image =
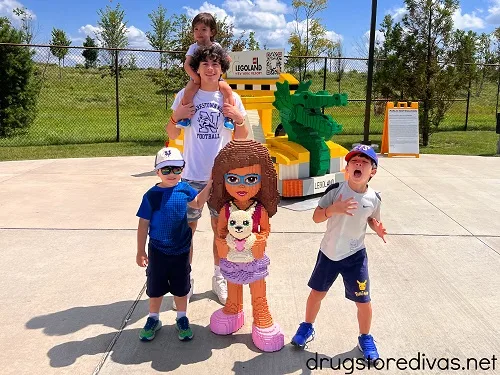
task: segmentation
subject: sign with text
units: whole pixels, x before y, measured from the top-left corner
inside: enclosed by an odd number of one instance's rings
[[[418,102],[412,102],[410,106],[405,102],[398,102],[396,106],[391,102],[387,102],[386,109],[384,127],[382,136],[381,151],[382,154],[387,154],[389,157],[398,155],[405,156],[414,156],[419,157],[419,123]]]
[[[264,50],[252,51],[230,52],[229,54],[232,60],[229,69],[227,72],[227,78],[240,78],[244,79],[267,78],[274,78],[278,79],[281,72],[283,72],[284,64],[284,49],[277,49],[273,50]]]
[[[394,154],[419,154],[419,120],[418,109],[411,109],[407,108],[403,109],[393,108],[395,109],[389,109],[388,113],[389,131],[389,153]]]

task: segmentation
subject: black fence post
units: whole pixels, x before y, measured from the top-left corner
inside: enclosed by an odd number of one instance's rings
[[[119,106],[119,77],[118,56],[118,52],[116,49],[115,54],[115,59],[114,63],[115,67],[115,90],[116,112],[116,142],[120,142],[120,127]]]
[[[497,88],[496,103],[496,108],[495,113],[498,113],[499,98],[500,88],[500,66],[497,66],[498,74]]]
[[[469,77],[468,90],[467,94],[466,113],[465,123],[464,127],[464,131],[466,131],[468,126],[469,108],[470,104],[471,88],[472,74],[470,74]]]
[[[326,75],[327,67],[327,57],[325,57],[324,60],[324,64],[323,81],[323,91],[327,90],[326,89],[326,87],[327,73]],[[322,112],[324,115],[324,107],[322,107]]]

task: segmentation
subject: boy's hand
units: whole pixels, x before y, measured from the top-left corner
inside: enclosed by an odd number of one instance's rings
[[[224,103],[223,106],[223,112],[224,116],[229,118],[231,119],[236,123],[242,123],[244,120],[244,118],[239,111],[237,107],[232,105],[228,103]]]
[[[374,218],[372,218],[373,229],[382,240],[386,243],[386,241],[384,237],[387,233],[387,232],[382,223],[378,221]]]
[[[174,113],[175,119],[177,121],[182,120],[180,119],[190,118],[194,115],[195,111],[193,103],[189,103],[185,105],[181,103],[177,108]]]
[[[330,206],[326,209],[327,213],[327,216],[330,217],[334,214],[345,214],[351,216],[355,215],[350,211],[357,209],[358,204],[356,200],[352,197],[349,198],[343,201],[342,200],[342,194],[340,194],[339,198]]]
[[[136,255],[136,263],[141,267],[146,267],[148,264],[148,258],[146,253],[145,252],[141,252]]]

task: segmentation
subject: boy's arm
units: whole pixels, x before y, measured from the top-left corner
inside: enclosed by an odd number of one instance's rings
[[[141,267],[145,267],[148,263],[148,259],[145,248],[148,233],[149,225],[150,221],[139,217],[139,221],[137,233],[137,251],[136,260],[137,264]]]
[[[192,61],[192,57],[188,55],[184,63],[184,68],[186,72],[191,78],[195,83],[199,84],[200,82],[200,78],[199,76],[190,65]]]
[[[188,202],[188,205],[193,208],[198,209],[202,208],[208,199],[210,195],[212,184],[212,180],[210,180],[207,184],[198,194],[191,202]]]

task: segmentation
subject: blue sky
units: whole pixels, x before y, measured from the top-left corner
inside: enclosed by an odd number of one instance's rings
[[[191,17],[201,11],[206,11],[214,13],[221,17],[228,16],[235,25],[235,34],[239,35],[241,30],[254,31],[261,46],[265,44],[270,48],[287,48],[286,41],[290,33],[294,28],[294,17],[291,6],[292,0],[211,0],[207,1],[197,0],[88,0],[84,1],[66,0],[0,0],[0,16],[7,16],[15,22],[19,22],[12,15],[12,8],[25,6],[34,16],[38,29],[35,42],[45,44],[49,42],[52,27],[61,28],[69,35],[74,45],[81,45],[87,34],[93,37],[98,18],[97,10],[108,5],[113,7],[119,2],[125,11],[128,29],[129,46],[137,48],[149,48],[145,34],[151,28],[148,14],[160,4],[167,8],[168,15],[184,13]],[[371,8],[371,0],[342,1],[329,0],[327,10],[318,14],[332,39],[342,41],[344,54],[350,56],[362,55],[370,24]],[[461,0],[459,10],[453,15],[456,28],[489,33],[500,25],[500,0]],[[391,14],[399,21],[404,11],[404,0],[378,0],[377,28],[385,14]]]

